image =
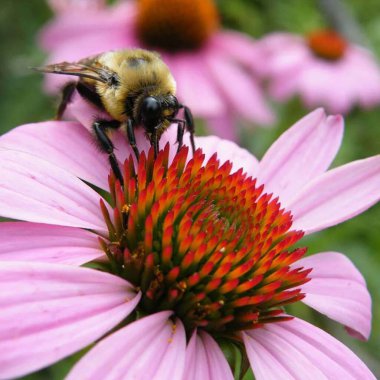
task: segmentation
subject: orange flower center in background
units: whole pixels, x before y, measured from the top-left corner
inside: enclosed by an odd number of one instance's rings
[[[332,30],[324,30],[311,33],[307,38],[308,45],[315,55],[324,59],[334,61],[339,59],[343,57],[348,45],[346,40],[336,32]]]
[[[219,19],[217,9],[212,0],[137,0],[138,8],[136,23],[136,27],[138,36],[148,47],[161,48],[170,51],[189,50],[196,49],[202,46],[219,26]]]
[[[102,210],[109,232],[108,240],[101,240],[101,245],[109,259],[110,271],[132,283],[143,293],[137,310],[145,315],[164,310],[172,310],[181,320],[188,331],[198,327],[211,332],[231,333],[241,330],[257,328],[266,323],[289,319],[281,309],[284,305],[298,301],[304,297],[299,286],[308,281],[307,275],[311,270],[296,266],[296,261],[305,254],[306,248],[291,248],[303,235],[302,231],[291,230],[292,217],[271,194],[264,194],[264,186],[257,186],[255,179],[249,177],[240,170],[231,174],[232,165],[229,161],[221,165],[215,154],[206,164],[200,150],[187,162],[188,148],[182,148],[170,165],[168,144],[155,160],[152,148],[147,158],[143,152],[136,170],[131,158],[125,162],[123,187],[111,172],[110,179],[110,192],[113,202],[112,217],[103,203]]]

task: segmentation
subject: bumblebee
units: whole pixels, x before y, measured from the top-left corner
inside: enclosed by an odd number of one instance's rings
[[[136,144],[135,133],[135,128],[142,127],[154,150],[156,157],[159,149],[159,141],[162,134],[172,123],[177,123],[178,127],[177,134],[178,150],[182,147],[184,131],[189,131],[193,151],[195,150],[193,117],[189,108],[179,103],[175,95],[176,89],[176,83],[167,66],[156,53],[141,49],[124,50],[107,52],[72,63],[66,62],[49,65],[35,69],[40,72],[68,75],[79,77],[78,81],[68,83],[64,88],[62,94],[62,99],[57,112],[57,119],[61,118],[75,91],[79,93],[83,98],[111,116],[112,120],[95,119],[92,126],[94,134],[102,150],[107,153],[112,168],[116,176],[122,181],[121,172],[114,154],[114,146],[109,137],[110,130],[122,128],[126,131],[129,142],[138,160],[139,154]],[[177,113],[183,108],[184,119],[177,118]]]

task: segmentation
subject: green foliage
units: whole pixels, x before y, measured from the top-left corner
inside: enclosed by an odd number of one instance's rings
[[[50,18],[50,11],[42,0],[20,0],[16,2],[11,0],[3,0],[0,9],[0,23],[1,33],[0,54],[2,62],[0,66],[0,91],[1,95],[0,106],[0,134],[18,125],[31,122],[44,120],[53,116],[52,101],[41,91],[43,77],[29,68],[37,66],[43,62],[44,54],[36,47],[36,36],[40,28]]]

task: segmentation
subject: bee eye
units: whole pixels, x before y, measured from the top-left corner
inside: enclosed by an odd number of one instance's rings
[[[158,120],[161,116],[161,105],[159,101],[155,98],[153,97],[146,97],[143,101],[141,107],[141,113],[142,121],[145,123],[150,123],[158,121]]]
[[[169,105],[170,106],[174,108],[178,108],[178,101],[176,97],[172,95],[168,95],[167,100],[167,101]]]

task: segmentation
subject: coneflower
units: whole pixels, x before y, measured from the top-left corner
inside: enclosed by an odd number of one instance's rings
[[[344,254],[325,252],[307,256],[301,236],[343,222],[379,201],[380,157],[376,156],[327,171],[340,145],[344,121],[338,116],[327,117],[320,109],[305,117],[281,136],[260,162],[233,143],[214,137],[197,138],[198,149],[192,158],[186,146],[178,152],[172,141],[176,131],[170,129],[163,137],[163,147],[155,161],[152,150],[142,148],[138,165],[134,162],[125,138],[119,141],[119,153],[124,180],[121,184],[108,168],[106,155],[97,152],[90,134],[78,123],[50,122],[21,126],[0,138],[0,211],[2,216],[23,221],[1,223],[0,228],[0,378],[5,379],[24,375],[51,364],[91,344],[96,343],[78,362],[68,375],[68,379],[233,379],[233,371],[220,346],[222,341],[235,345],[252,368],[257,379],[334,378],[375,379],[367,367],[345,346],[323,331],[286,313],[286,305],[303,302],[346,326],[348,332],[365,340],[370,334],[371,300],[362,276]]]

